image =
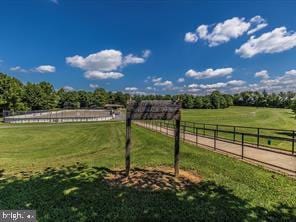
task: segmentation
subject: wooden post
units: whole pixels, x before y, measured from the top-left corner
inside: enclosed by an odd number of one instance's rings
[[[196,136],[197,134],[196,141],[197,146],[199,144],[198,140],[198,136],[199,132],[198,133],[198,128],[196,128]]]
[[[169,126],[168,121],[166,121],[166,134],[169,135],[168,128]]]
[[[186,122],[184,122],[183,129],[183,143],[185,141],[186,127]]]
[[[129,117],[127,117],[126,124],[126,141],[125,158],[126,172],[126,176],[130,175],[129,174],[130,168],[130,158],[131,142],[131,118]]]
[[[241,140],[242,138],[242,146],[241,157],[243,160],[244,156],[244,134],[243,132],[241,136],[242,136]]]
[[[180,141],[180,119],[178,119],[176,120],[175,135],[175,145],[174,160],[175,176],[177,177],[179,174],[179,157]]]
[[[195,144],[197,147],[198,142],[197,129],[196,127],[194,128],[195,132]]]
[[[236,127],[234,125],[233,132],[233,140],[235,143],[236,139]]]
[[[214,134],[214,150],[216,150],[216,143],[217,135],[217,131],[215,129]]]
[[[203,126],[203,135],[205,135],[205,129],[206,125],[204,124],[203,123],[204,128]]]
[[[292,155],[294,155],[295,149],[295,131],[293,131],[292,140]]]
[[[216,131],[216,137],[218,137],[218,133],[219,125],[216,125],[216,129],[217,133]]]
[[[257,131],[257,149],[259,147],[260,139],[260,128],[258,128]]]

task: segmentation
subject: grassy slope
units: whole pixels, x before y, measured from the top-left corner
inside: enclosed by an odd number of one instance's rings
[[[245,107],[234,106],[226,109],[210,110],[200,109],[182,110],[182,119],[185,121],[192,121],[204,123],[220,124],[237,125],[241,126],[260,127],[276,128],[285,129],[292,129],[296,130],[296,120],[291,110],[287,109],[267,108]]]
[[[296,130],[296,120],[291,110],[285,109],[267,108],[245,107],[240,107],[234,106],[226,109],[212,110],[182,110],[182,119],[185,121],[189,121],[202,123],[215,124],[222,124],[240,126],[259,127],[268,128],[283,129]],[[292,144],[290,141],[286,141],[274,139],[271,139],[272,147],[289,151],[293,150],[292,149]],[[281,131],[265,130],[260,130],[260,134],[268,136],[270,135],[287,138],[291,139],[293,134]],[[257,135],[257,128],[249,129],[237,127],[235,132],[249,133]],[[257,140],[256,136],[245,136],[246,141],[250,143],[256,144]],[[230,139],[234,138],[232,133],[220,133],[219,135],[224,138]],[[268,146],[269,138],[260,138],[260,144],[264,146]],[[219,127],[220,130],[233,131],[233,127]],[[205,134],[213,135],[213,131],[209,131]],[[215,129],[215,126],[208,126],[206,128]],[[240,141],[240,135],[237,135],[237,140]],[[199,127],[203,127],[200,124]]]
[[[296,212],[292,210],[296,205],[295,181],[230,158],[188,145],[182,144],[181,153],[181,167],[185,169],[191,169],[199,173],[203,178],[203,182],[198,186],[184,193],[139,191],[130,188],[110,187],[103,182],[101,177],[105,170],[98,168],[90,168],[91,166],[113,168],[124,168],[124,125],[120,123],[101,123],[99,124],[31,125],[15,128],[0,129],[0,168],[4,177],[24,171],[21,177],[0,180],[0,209],[16,209],[26,208],[37,209],[41,221],[52,221],[54,217],[59,220],[77,221],[113,219],[134,220],[144,219],[149,217],[155,220],[165,217],[175,220],[205,219],[230,221],[264,219],[295,218]],[[173,161],[173,140],[141,128],[133,127],[132,167],[139,167],[164,165],[171,166]],[[83,163],[87,166],[76,165],[70,168],[64,166],[74,165],[77,161]],[[44,169],[52,166],[56,169]],[[38,174],[29,171],[39,171]]]

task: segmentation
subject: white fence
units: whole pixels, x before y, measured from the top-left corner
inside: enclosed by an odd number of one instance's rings
[[[116,119],[118,119],[118,116],[121,116],[121,113],[116,113],[106,110],[94,110],[80,109],[78,110],[68,110],[50,111],[46,111],[30,113],[27,113],[19,115],[8,116],[4,117],[4,122],[9,123],[50,123],[71,122],[87,122],[106,121]]]

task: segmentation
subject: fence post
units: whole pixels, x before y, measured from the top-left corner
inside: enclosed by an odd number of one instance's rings
[[[202,124],[204,125],[203,129],[204,131],[203,130],[203,135],[205,135],[205,130],[206,124]]]
[[[216,150],[216,143],[217,135],[217,131],[215,129],[214,134],[214,150]]]
[[[236,127],[234,125],[233,130],[233,142],[237,141],[236,140]]]
[[[199,137],[199,130],[198,132],[199,129],[197,127],[197,146],[199,144],[199,140],[198,135]]]
[[[257,149],[259,147],[260,139],[260,128],[258,128],[257,131]]]
[[[293,140],[292,143],[292,155],[294,155],[295,149],[295,131],[293,131],[292,140]]]
[[[195,136],[196,138],[195,137],[196,140],[195,142],[197,147],[198,142],[198,138],[197,131],[198,130],[195,126],[194,130],[195,128]]]
[[[216,130],[217,132],[216,135],[217,133],[216,137],[218,137],[218,133],[219,125],[216,125]]]
[[[166,135],[168,135],[168,121],[164,122],[166,123]]]
[[[242,135],[242,148],[241,157],[243,160],[244,156],[244,133],[242,133],[241,137]]]
[[[183,129],[183,141],[185,141],[186,127],[186,122],[184,122]]]

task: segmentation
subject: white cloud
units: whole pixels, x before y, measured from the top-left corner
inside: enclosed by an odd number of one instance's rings
[[[70,86],[65,86],[62,88],[66,91],[74,91],[74,88]]]
[[[233,73],[233,68],[226,68],[214,69],[210,68],[203,71],[199,72],[192,69],[188,70],[185,74],[188,78],[189,77],[197,79],[204,79],[216,77],[221,77],[229,75]]]
[[[182,83],[186,80],[184,78],[180,78],[176,81],[179,83]]]
[[[211,33],[208,32],[208,26],[204,25],[199,26],[197,29],[200,38],[204,40],[208,41],[210,47],[216,46],[229,41],[233,38],[237,38],[245,33],[250,27],[250,23],[245,21],[245,18],[241,18],[235,17],[234,18],[226,20],[224,22],[216,24]]]
[[[256,26],[248,31],[247,34],[249,35],[254,33],[264,28],[268,25],[264,18],[263,18],[260,16],[256,16],[254,17],[250,20],[251,25],[252,24],[255,24]]]
[[[89,71],[85,72],[84,76],[88,79],[101,79],[99,80],[108,79],[118,79],[123,77],[124,75],[122,73],[116,72],[109,72],[93,71]]]
[[[90,83],[89,86],[90,88],[95,89],[99,87],[98,84],[96,84]]]
[[[196,31],[201,39],[205,39],[207,38],[208,30],[208,26],[206,25],[200,25],[196,30]]]
[[[117,69],[121,66],[122,62],[122,54],[120,51],[111,49],[109,50],[103,50],[99,52],[92,54],[91,54],[84,58],[84,57],[77,55],[70,57],[66,57],[66,63],[74,67],[80,68],[87,71],[91,70],[108,71],[116,70]]]
[[[13,71],[27,73],[27,72],[31,72],[48,73],[52,73],[56,71],[56,70],[55,66],[49,65],[40,65],[40,66],[33,68],[29,69],[25,69],[20,66],[11,67],[10,70]]]
[[[290,70],[285,73],[288,75],[296,75],[296,70],[294,69]]]
[[[135,56],[132,54],[128,54],[130,55],[125,56],[123,61],[123,65],[133,64],[137,64],[144,63],[145,61],[145,59],[140,57]]]
[[[287,31],[286,27],[281,27],[273,30],[274,31],[268,32],[263,34],[257,38],[253,36],[245,43],[238,49],[237,48],[235,52],[244,58],[250,58],[258,54],[265,53],[277,53],[291,49],[295,47],[296,47],[296,33],[294,32],[287,32]]]
[[[124,76],[123,74],[118,72],[118,69],[129,64],[137,64],[144,63],[149,56],[151,52],[150,50],[143,50],[143,58],[141,57],[135,56],[131,54],[124,56],[120,51],[112,49],[106,49],[108,50],[103,50],[96,53],[91,54],[86,57],[84,57],[77,55],[70,57],[66,57],[66,63],[74,67],[79,68],[85,71],[85,77],[88,78],[91,76],[95,78],[102,79],[107,79],[109,78],[116,79],[120,78]]]
[[[196,33],[189,32],[185,34],[184,40],[187,42],[191,42],[193,43],[197,42],[198,37],[203,40],[207,41],[209,46],[212,47],[225,43],[231,40],[231,39],[235,39],[241,36],[246,33],[251,34],[256,32],[268,25],[264,19],[258,15],[248,21],[244,18],[235,17],[228,19],[224,21],[211,26],[205,25],[201,25],[196,29]],[[213,27],[210,31],[209,27]]]
[[[196,34],[191,32],[189,32],[185,34],[184,41],[187,42],[193,43],[197,42],[198,38]]]
[[[41,73],[52,73],[56,71],[56,70],[55,66],[49,65],[42,65],[40,66],[39,66],[33,69],[32,71],[38,72]]]
[[[268,79],[269,77],[268,71],[267,70],[263,70],[255,73],[255,77],[256,77],[264,79]]]
[[[219,82],[218,83],[212,84],[202,84],[198,86],[202,89],[217,89],[222,88],[227,86],[227,83]]]
[[[260,79],[262,80],[258,83],[254,83],[247,85],[250,87],[249,88],[245,90],[261,91],[266,90],[266,91],[273,92],[289,91],[293,91],[295,90],[296,80],[296,70],[292,70],[294,69],[287,71],[283,74],[278,76],[275,78],[271,79],[270,77],[267,79]]]
[[[145,88],[150,91],[152,90],[154,91],[158,90],[154,87],[149,86]]]
[[[151,81],[154,83],[159,82],[162,80],[162,77],[153,77]]]
[[[220,82],[212,84],[192,84],[188,85],[188,88],[190,92],[193,92],[193,89],[207,90],[210,89],[219,89],[229,87],[229,88],[234,87],[241,86],[245,85],[246,82],[242,80],[230,80],[232,81],[224,82]],[[194,90],[197,91],[199,90]]]
[[[150,57],[151,53],[151,50],[145,49],[147,50],[143,50],[143,52],[142,57],[146,59],[146,58]]]
[[[20,66],[14,66],[16,67],[11,67],[10,70],[12,71],[19,72],[23,72],[24,73],[29,71],[25,69]]]
[[[260,74],[261,80],[256,83],[251,83],[247,84],[244,80],[232,80],[225,82],[221,82],[210,84],[198,84],[194,83],[187,86],[185,86],[185,91],[190,93],[199,92],[199,91],[208,93],[213,91],[218,90],[222,92],[232,93],[236,93],[244,91],[261,91],[265,90],[271,92],[294,91],[296,83],[296,69],[292,69],[287,71],[283,74],[276,77],[272,79],[268,74],[269,78],[262,78]],[[261,70],[267,72],[266,70]],[[266,72],[261,72],[264,73]]]
[[[167,80],[162,82],[160,81],[156,82],[155,81],[154,86],[162,86],[169,87],[173,86],[173,85],[172,81]]]
[[[125,91],[137,91],[139,89],[136,87],[127,87],[126,86]]]
[[[191,84],[187,86],[189,87],[187,88],[196,88],[200,85],[196,84]]]
[[[246,82],[242,80],[230,80],[232,81],[228,81],[227,84],[229,86],[241,86],[245,84]]]

